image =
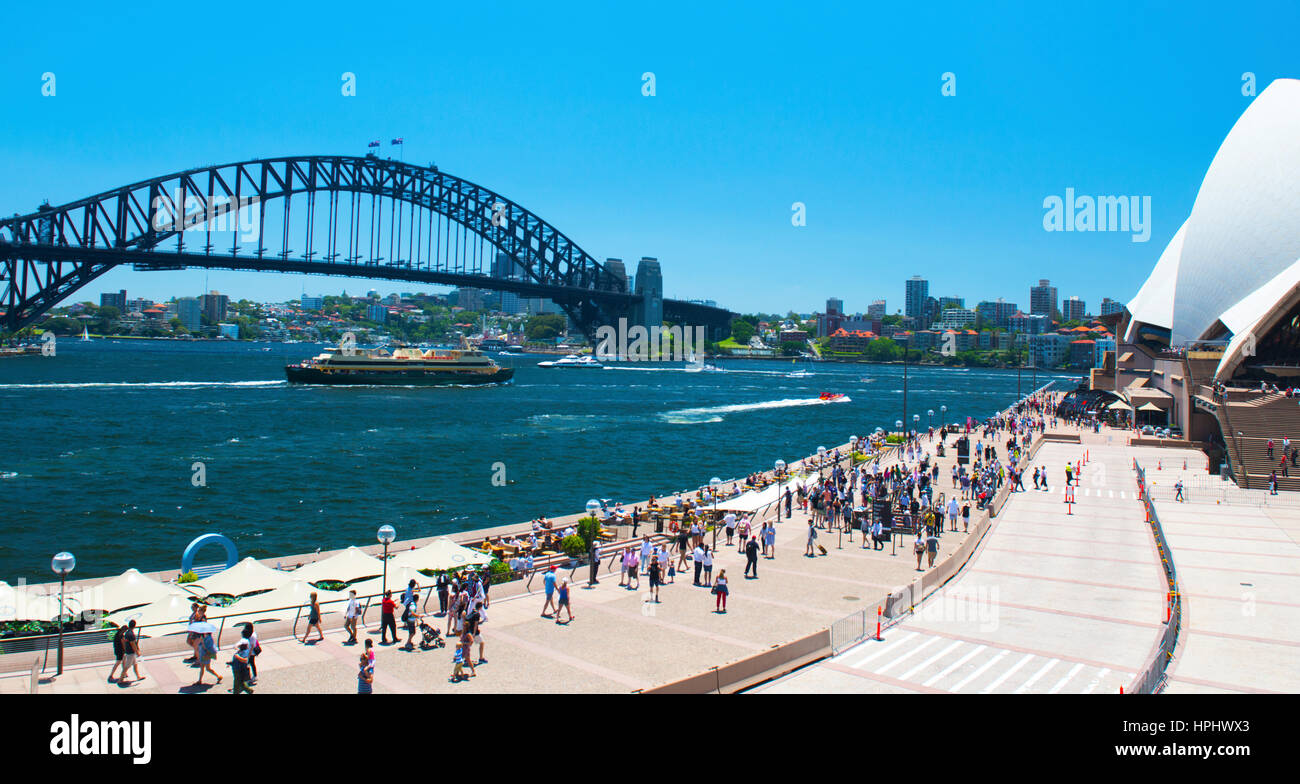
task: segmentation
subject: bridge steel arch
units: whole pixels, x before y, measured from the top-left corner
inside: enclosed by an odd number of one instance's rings
[[[497,290],[553,299],[589,337],[598,327],[630,314],[640,297],[629,290],[626,279],[611,272],[555,227],[524,207],[494,191],[437,169],[367,155],[279,157],[197,168],[145,180],[59,206],[42,205],[36,212],[0,219],[1,328],[17,330],[32,323],[60,301],[115,266],[129,263],[142,270],[172,270],[190,267],[287,272],[411,281]],[[686,301],[664,300],[665,316],[711,326],[718,335],[732,316],[727,310]],[[508,255],[522,274],[513,279],[484,273],[482,251],[471,266],[464,255],[472,240]],[[249,249],[237,234],[229,250],[215,248],[213,227],[246,216],[256,204],[256,237]],[[268,228],[268,203],[277,200],[283,209]],[[362,212],[369,197],[368,217]]]

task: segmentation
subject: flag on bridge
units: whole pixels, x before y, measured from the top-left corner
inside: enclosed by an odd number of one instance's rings
[[[391,140],[391,145],[403,145],[403,137],[399,137]]]
[[[375,140],[368,143],[368,147],[372,148],[381,146],[380,145],[380,141],[379,140]]]

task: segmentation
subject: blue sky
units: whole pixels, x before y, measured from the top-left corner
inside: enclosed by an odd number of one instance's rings
[[[406,161],[427,162],[508,195],[554,224],[595,257],[660,258],[668,297],[710,298],[737,311],[816,310],[835,295],[853,312],[884,296],[891,312],[902,307],[903,281],[915,273],[931,279],[931,295],[963,295],[969,303],[1001,296],[1027,307],[1029,287],[1043,276],[1096,311],[1102,296],[1130,299],[1189,210],[1202,176],[1225,135],[1252,98],[1242,95],[1242,73],[1253,72],[1260,91],[1275,78],[1300,76],[1293,39],[1300,11],[1292,4],[1105,4],[1072,11],[1043,4],[926,5],[924,10],[841,4],[559,4],[515,3],[375,6],[320,1],[299,12],[270,3],[221,4],[199,16],[178,16],[176,4],[90,4],[6,9],[6,44],[0,51],[0,214],[23,212],[191,166],[286,154],[364,153],[370,139],[404,137]],[[239,298],[274,300],[369,287],[358,280],[231,272],[140,273],[116,269],[73,296],[79,300],[124,287],[131,296],[195,295],[206,285]],[[1070,187],[1080,194],[1151,196],[1151,240],[1135,244],[1127,233],[1051,233],[1043,230],[1043,199]],[[356,73],[357,97],[340,95],[344,71]],[[807,226],[791,226],[793,202],[806,204]],[[956,96],[940,95],[944,72],[956,74]],[[40,95],[44,72],[56,75],[56,96]],[[642,96],[642,73],[655,73],[656,96]],[[411,290],[411,284],[379,283],[379,291]]]

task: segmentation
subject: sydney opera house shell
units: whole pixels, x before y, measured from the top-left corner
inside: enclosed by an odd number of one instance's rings
[[[1125,338],[1128,343],[1163,342],[1172,347],[1186,347],[1194,341],[1228,341],[1214,376],[1220,381],[1243,375],[1271,379],[1296,374],[1296,309],[1300,270],[1300,80],[1282,79],[1272,82],[1250,105],[1231,130],[1208,168],[1191,212],[1160,257],[1150,276],[1129,304]]]
[[[1223,457],[1239,482],[1283,472],[1264,444],[1289,429],[1300,439],[1300,411],[1296,401],[1270,391],[1300,385],[1300,80],[1279,79],[1260,93],[1233,126],[1206,171],[1189,216],[1163,251],[1150,275],[1115,324],[1120,340],[1112,365],[1094,373],[1093,388],[1113,392],[1120,399],[1111,404],[1137,421],[1161,425]]]

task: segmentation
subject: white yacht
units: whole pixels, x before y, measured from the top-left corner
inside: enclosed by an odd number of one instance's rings
[[[598,369],[604,366],[593,357],[589,355],[585,355],[581,357],[575,354],[569,354],[559,360],[538,362],[538,367],[551,368],[593,368]]]

